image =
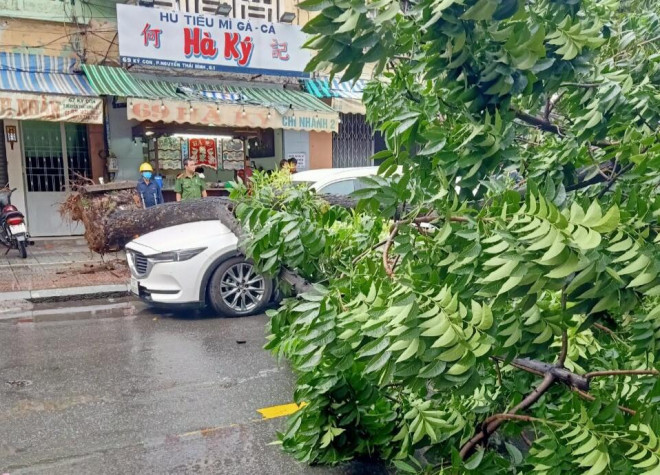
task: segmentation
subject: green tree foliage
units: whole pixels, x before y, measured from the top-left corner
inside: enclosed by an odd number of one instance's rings
[[[294,399],[308,404],[292,418],[281,439],[285,450],[307,463],[334,463],[363,455],[389,459],[401,472],[498,473],[660,473],[660,359],[660,196],[660,8],[656,2],[599,0],[426,0],[410,1],[306,0],[302,7],[319,12],[305,27],[316,55],[310,65],[352,81],[371,63],[379,78],[369,83],[365,97],[369,120],[382,131],[388,144],[380,176],[366,179],[355,210],[331,206],[309,192],[257,176],[252,191],[236,189],[237,215],[248,232],[244,250],[267,272],[290,269],[314,284],[270,312],[269,349],[289,361],[299,377]]]

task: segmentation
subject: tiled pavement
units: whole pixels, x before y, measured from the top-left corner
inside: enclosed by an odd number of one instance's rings
[[[126,284],[130,277],[123,253],[110,254],[103,257],[89,251],[83,239],[52,239],[50,240],[36,240],[35,245],[28,248],[28,258],[23,260],[15,249],[4,255],[5,249],[0,246],[0,293],[91,286]]]

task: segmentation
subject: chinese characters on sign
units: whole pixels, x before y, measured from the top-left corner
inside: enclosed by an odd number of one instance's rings
[[[285,42],[280,44],[277,39],[274,39],[271,44],[272,52],[272,57],[278,59],[282,61],[288,61],[290,57],[287,53],[288,49],[288,44]]]
[[[194,138],[189,140],[189,158],[195,161],[200,166],[205,166],[218,170],[218,156],[217,139]]]
[[[152,43],[155,48],[160,48],[160,35],[162,34],[162,30],[156,29],[152,29],[150,24],[148,22],[142,31],[142,35],[144,39],[144,46],[148,46]]]
[[[311,54],[303,48],[306,38],[300,27],[294,25],[263,22],[252,19],[246,20],[215,16],[200,15],[122,4],[117,4],[118,28],[120,56],[123,64],[133,64],[191,69],[308,77],[304,70]]]

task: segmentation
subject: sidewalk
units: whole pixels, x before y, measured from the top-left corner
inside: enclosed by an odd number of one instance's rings
[[[21,259],[16,250],[10,250],[8,254],[4,255],[5,248],[0,248],[0,300],[27,300],[43,298],[62,297],[109,292],[126,291],[130,275],[123,252],[101,256],[90,251],[82,238],[65,238],[61,239],[35,240],[35,245],[28,248],[28,259]]]

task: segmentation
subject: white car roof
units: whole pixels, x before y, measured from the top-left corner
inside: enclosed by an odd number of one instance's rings
[[[311,183],[322,182],[347,178],[345,179],[377,175],[378,167],[373,166],[371,167],[337,168],[331,168],[302,171],[292,175],[292,181],[297,182],[304,182]]]
[[[298,172],[292,176],[292,181],[298,183],[308,183],[313,188],[318,189],[327,184],[343,180],[378,175],[378,166],[370,166],[368,167],[336,168],[317,169]],[[397,173],[401,174],[401,167],[398,167]]]

